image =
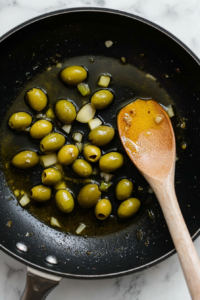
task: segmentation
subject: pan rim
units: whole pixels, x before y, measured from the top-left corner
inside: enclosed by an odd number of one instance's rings
[[[136,15],[119,10],[112,9],[108,8],[90,7],[73,7],[75,8],[70,8],[59,10],[54,11],[43,14],[28,20],[15,27],[0,37],[0,43],[10,36],[14,33],[27,26],[38,21],[45,19],[49,17],[68,13],[81,12],[99,12],[104,13],[113,14],[126,17],[139,21],[152,27],[164,34],[173,40],[179,45],[194,59],[196,63],[200,66],[200,60],[192,50],[188,47],[180,40],[175,36],[165,29],[158,25],[146,19]],[[45,268],[30,262],[9,250],[7,248],[0,244],[0,250],[3,250],[4,252],[27,266],[28,266],[43,272],[58,276],[75,279],[97,279],[114,278],[114,277],[127,275],[132,273],[144,270],[157,264],[163,261],[174,254],[176,252],[175,248],[166,254],[151,262],[135,268],[124,271],[114,273],[95,275],[79,275],[67,273],[60,272],[53,270]],[[192,237],[193,242],[200,234],[200,227]]]
[[[15,254],[11,251],[5,248],[4,246],[0,245],[0,250],[2,250],[7,254],[29,267],[31,267],[42,272],[48,273],[55,276],[68,278],[75,279],[102,279],[111,278],[128,275],[132,273],[142,271],[159,263],[160,263],[170,257],[177,252],[175,249],[171,250],[171,251],[155,260],[150,263],[142,265],[142,266],[124,271],[114,273],[95,275],[78,275],[69,273],[65,273],[51,270],[29,262]],[[193,241],[197,239],[197,238],[200,234],[200,229],[198,229],[196,233],[191,237]]]
[[[107,8],[91,7],[73,7],[75,8],[70,8],[58,10],[46,13],[30,19],[16,26],[1,36],[0,37],[0,43],[12,34],[28,25],[29,25],[37,21],[47,18],[51,16],[55,16],[61,14],[76,12],[82,12],[93,11],[106,13],[110,13],[127,17],[137,20],[150,26],[160,31],[169,37],[186,50],[191,56],[198,64],[200,67],[200,60],[195,53],[178,38],[167,30],[155,23],[144,18],[124,11]]]

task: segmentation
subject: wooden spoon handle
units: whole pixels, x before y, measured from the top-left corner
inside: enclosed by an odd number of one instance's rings
[[[164,215],[179,258],[187,283],[191,296],[193,300],[200,300],[200,262],[195,248],[182,215],[176,196],[174,188],[173,176],[170,174],[167,178],[160,182],[151,178],[146,178],[149,182],[156,195],[162,209]]]

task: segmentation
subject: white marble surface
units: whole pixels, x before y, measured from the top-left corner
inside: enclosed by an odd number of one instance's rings
[[[191,48],[198,57],[200,57],[200,37],[199,33],[200,23],[200,2],[197,0],[127,0],[120,1],[116,0],[14,0],[0,0],[0,36],[15,26],[29,19],[44,13],[54,10],[82,6],[96,6],[112,8],[126,11],[146,18],[160,25],[170,31]],[[156,266],[142,272],[116,279],[112,279],[92,281],[86,281],[66,279],[62,280],[60,284],[47,298],[49,300],[79,299],[96,300],[104,299],[109,300],[169,300],[189,300],[190,298],[179,263],[177,255],[175,255]],[[26,267],[0,251],[0,300],[16,300],[20,299],[26,280]],[[196,248],[200,257],[200,237],[195,242]]]

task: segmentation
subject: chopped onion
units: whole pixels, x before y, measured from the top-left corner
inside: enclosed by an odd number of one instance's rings
[[[105,181],[106,182],[112,181],[111,180],[113,176],[113,175],[109,173],[102,172],[100,173],[101,179],[102,177]]]
[[[158,104],[161,105],[165,111],[166,111],[170,118],[172,118],[174,116],[174,112],[172,106],[171,105],[167,107],[160,103]]]
[[[121,57],[121,62],[124,64],[126,64],[126,58],[125,57]]]
[[[91,120],[92,120],[96,112],[96,109],[89,103],[88,103],[82,107],[79,111],[77,115],[76,120],[82,123],[87,123]]]
[[[101,182],[99,189],[101,192],[107,192],[109,188],[112,184],[111,182]]]
[[[144,189],[140,186],[138,186],[138,191],[142,191]]]
[[[12,221],[8,221],[6,224],[6,226],[10,228],[12,225]]]
[[[82,143],[77,143],[75,145],[78,149],[80,154],[81,150],[82,152],[83,147]]]
[[[53,154],[49,154],[42,156],[41,160],[42,160],[43,165],[45,168],[56,164],[58,161],[56,153],[51,153]]]
[[[14,190],[14,194],[17,198],[20,194],[20,193],[19,189],[15,189],[17,190]]]
[[[47,118],[52,119],[56,118],[55,117],[54,111],[52,107],[50,107],[46,112],[46,114]]]
[[[70,133],[72,126],[71,124],[67,125],[64,125],[62,128],[63,131],[68,134]]]
[[[171,106],[167,109],[167,113],[171,119],[174,115],[174,112],[172,106]]]
[[[67,187],[66,183],[64,182],[66,181],[62,181],[62,182],[57,183],[59,184],[54,185],[54,188],[57,190],[66,189]]]
[[[24,195],[20,200],[19,202],[22,207],[26,206],[30,201],[30,200],[27,195]]]
[[[150,219],[150,220],[154,221],[155,217],[155,215],[153,211],[151,210],[147,210],[148,215]]]
[[[37,114],[36,117],[38,119],[42,118],[46,118],[46,115],[44,114]]]
[[[156,115],[155,120],[156,123],[159,124],[160,124],[163,118],[163,116],[161,115]]]
[[[62,63],[57,63],[56,66],[57,68],[61,68],[62,67]]]
[[[92,130],[101,125],[102,123],[102,121],[98,118],[94,118],[96,119],[91,119],[93,120],[89,121],[88,125],[89,123],[90,130]]]
[[[109,40],[105,42],[106,47],[108,48],[112,46],[113,44],[114,43],[110,40]]]
[[[23,130],[25,132],[29,132],[30,131],[30,127],[28,127]]]
[[[148,193],[152,194],[153,193],[154,193],[153,189],[150,187],[149,186]]]
[[[57,227],[61,227],[57,219],[53,217],[51,217],[50,222],[51,225]]]
[[[146,74],[146,77],[151,79],[155,81],[156,81],[156,78],[150,74]]]
[[[179,159],[177,156],[176,154],[175,161],[178,161]]]
[[[108,86],[110,83],[110,79],[111,79],[109,75],[101,75],[99,81],[98,80],[98,85],[102,87],[108,87]]]
[[[73,140],[80,143],[82,141],[83,135],[82,133],[78,132],[74,133],[72,136]]]
[[[82,96],[86,96],[90,94],[90,89],[88,85],[89,84],[83,83],[81,83],[77,85],[77,87],[79,91],[82,95]]]
[[[76,234],[80,234],[86,227],[86,225],[82,223],[81,223],[76,230]]]
[[[185,129],[186,125],[186,124],[183,120],[181,124],[180,123],[180,128],[183,129]]]
[[[187,144],[184,142],[181,144],[181,148],[184,150],[187,148]]]

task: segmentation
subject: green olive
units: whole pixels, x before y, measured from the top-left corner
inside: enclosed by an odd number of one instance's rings
[[[68,85],[77,85],[82,82],[87,78],[87,72],[83,67],[79,66],[71,66],[62,70],[61,74],[60,74],[62,81]]]
[[[69,124],[73,122],[76,117],[76,109],[74,105],[70,101],[66,100],[60,100],[56,103],[55,108],[55,113],[57,117],[61,122],[65,124]]]
[[[115,133],[114,129],[112,127],[101,125],[103,126],[99,126],[91,131],[89,134],[88,138],[91,142],[93,144],[97,146],[104,146],[108,144],[114,137]]]
[[[30,130],[30,134],[32,138],[37,139],[41,139],[45,137],[47,135],[52,131],[53,127],[51,122],[46,120],[38,120],[40,121],[36,121],[31,127]]]
[[[78,159],[73,163],[72,167],[73,171],[79,176],[82,177],[89,177],[92,173],[92,168],[90,164],[86,161],[82,159]]]
[[[140,201],[136,198],[131,198],[126,200],[121,203],[118,209],[118,216],[123,219],[131,217],[139,210],[140,206]]]
[[[84,158],[90,162],[96,162],[100,159],[101,155],[101,151],[98,147],[91,145],[87,145],[83,150],[83,154]]]
[[[111,215],[112,207],[111,202],[107,199],[102,199],[100,200],[99,200],[95,207],[95,213],[96,217],[100,220],[104,220],[109,217],[110,213]]]
[[[130,197],[133,191],[133,184],[130,180],[126,179],[123,179],[119,181],[116,187],[116,196],[118,200],[124,200]]]
[[[42,174],[42,183],[48,185],[54,185],[60,181],[61,181],[62,177],[62,175],[60,171],[54,168],[47,168],[49,169],[45,169]]]
[[[102,156],[99,162],[99,166],[101,171],[104,172],[112,172],[118,169],[123,165],[124,161],[123,155],[117,152],[111,152]]]
[[[50,190],[52,189],[43,185],[39,185],[34,187],[31,189],[31,197],[37,202],[46,202],[50,200],[52,191]]]
[[[40,147],[41,151],[47,154],[50,153],[54,152],[58,150],[63,146],[65,142],[65,138],[62,134],[56,133],[50,133],[42,139],[40,143]]]
[[[98,188],[98,185],[94,184],[89,184],[85,186],[80,190],[80,191],[77,198],[78,202],[81,207],[85,209],[90,208],[94,206],[95,206],[101,195],[101,193]]]
[[[95,92],[92,97],[91,100],[91,104],[94,108],[99,109],[103,109],[110,105],[113,100],[114,97],[112,93],[108,90],[100,90],[96,92]]]
[[[69,213],[73,210],[74,206],[74,200],[72,196],[69,191],[65,190],[60,190],[56,192],[55,197],[55,202],[57,209],[63,213]]]
[[[28,150],[27,151],[23,151],[17,154],[12,160],[12,164],[17,168],[24,170],[29,169],[33,167],[39,163],[39,158],[36,152]]]
[[[75,161],[79,154],[78,148],[76,146],[72,145],[64,145],[66,146],[62,147],[58,153],[58,159],[59,163],[63,164],[64,165],[69,165],[73,163]]]
[[[18,131],[23,130],[28,127],[31,123],[32,122],[32,118],[31,115],[25,112],[16,112],[18,113],[14,113],[10,118],[8,123],[11,128],[16,130]]]
[[[47,105],[48,100],[47,97],[47,96],[41,89],[37,88],[31,88],[26,94],[26,100],[30,107],[36,111],[40,111],[44,109]]]

